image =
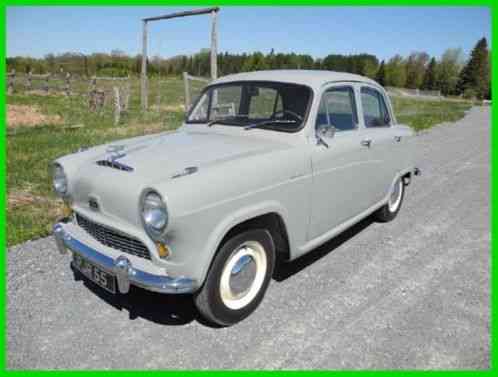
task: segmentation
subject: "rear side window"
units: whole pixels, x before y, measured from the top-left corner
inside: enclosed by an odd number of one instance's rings
[[[390,125],[390,119],[386,104],[383,97],[380,92],[372,88],[366,87],[361,88],[361,100],[362,104],[364,121],[366,127],[370,128],[375,127],[385,127]]]
[[[316,128],[331,126],[335,127],[336,131],[343,131],[352,130],[357,127],[357,117],[356,106],[354,96],[354,92],[352,87],[340,87],[327,90],[323,95],[322,98],[316,121]]]

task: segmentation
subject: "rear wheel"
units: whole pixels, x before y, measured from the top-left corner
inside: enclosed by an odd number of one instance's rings
[[[401,176],[396,181],[392,187],[389,196],[388,202],[376,212],[376,217],[377,221],[382,222],[388,222],[394,219],[397,215],[401,207],[404,196],[405,185]]]
[[[200,313],[208,320],[219,325],[228,326],[240,321],[252,313],[258,306],[262,300],[273,273],[275,261],[275,250],[273,241],[268,231],[259,229],[245,231],[230,238],[223,244],[216,255],[204,285],[195,297],[195,303]]]

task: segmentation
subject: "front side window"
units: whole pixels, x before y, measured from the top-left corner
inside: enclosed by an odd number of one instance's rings
[[[361,90],[361,99],[363,111],[365,126],[369,128],[376,127],[385,127],[390,125],[390,119],[388,111],[382,95],[376,90],[368,87],[363,87]]]
[[[316,127],[317,129],[321,128],[334,127],[336,131],[346,131],[355,129],[357,126],[357,117],[356,106],[354,96],[354,91],[352,87],[340,87],[327,90],[322,97],[316,121]]]
[[[204,123],[215,122],[225,125],[246,127],[251,126],[279,131],[291,132],[299,130],[304,123],[312,96],[311,89],[302,85],[272,82],[247,82],[228,83],[207,88],[193,107],[187,118],[187,123]]]

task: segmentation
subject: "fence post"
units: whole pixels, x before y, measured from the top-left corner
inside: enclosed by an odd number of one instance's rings
[[[210,56],[211,79],[213,80],[217,78],[217,22],[217,11],[213,11],[211,12],[212,18],[211,43]]]
[[[65,84],[63,89],[66,95],[66,96],[70,96],[70,79],[71,75],[68,71],[65,76]]]
[[[148,100],[147,65],[147,21],[144,20],[143,23],[142,47],[142,55],[141,78],[141,105],[142,111],[146,111],[148,106]]]
[[[26,86],[26,90],[31,90],[32,88],[32,70],[29,70],[28,75],[27,73]]]
[[[14,83],[16,74],[16,70],[14,69],[12,69],[10,74],[8,76],[8,95],[9,95],[13,94],[15,90],[14,87]]]
[[[188,79],[189,76],[187,72],[183,72],[184,85],[185,89],[185,112],[189,112],[188,111],[190,107],[190,100],[191,102],[190,95],[189,78]]]
[[[156,108],[158,112],[160,112],[161,96],[161,87],[160,83],[162,83],[158,80],[157,84],[158,86],[156,97]]]
[[[50,74],[47,74],[45,78],[45,83],[43,89],[45,92],[46,93],[48,94],[49,90],[49,82]]]
[[[97,89],[97,80],[96,76],[93,76],[90,82],[91,87],[91,91],[96,91]]]
[[[115,107],[114,116],[114,125],[118,125],[120,120],[121,110],[121,105],[120,92],[119,87],[115,87],[117,86],[113,87],[114,95],[114,103]]]
[[[124,111],[128,111],[129,107],[129,101],[131,89],[129,81],[128,81],[124,88],[124,92],[122,97],[123,106],[122,110]]]

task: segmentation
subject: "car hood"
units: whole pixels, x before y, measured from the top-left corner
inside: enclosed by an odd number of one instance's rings
[[[146,181],[153,181],[169,179],[174,176],[183,172],[187,168],[194,167],[200,169],[256,154],[267,153],[275,149],[282,149],[284,145],[277,142],[251,137],[249,133],[245,135],[228,135],[220,133],[208,133],[179,131],[173,133],[161,134],[151,138],[141,139],[134,141],[127,141],[110,144],[95,158],[94,165],[100,160],[108,160],[111,155],[110,150],[117,147],[123,155],[114,161],[131,168],[130,172],[123,172],[123,174],[129,174]],[[98,166],[99,169],[114,169],[108,166]]]
[[[68,176],[69,190],[75,206],[82,211],[89,209],[89,199],[93,198],[100,203],[100,213],[126,220],[132,224],[137,225],[136,210],[139,197],[145,188],[166,187],[182,180],[174,179],[185,173],[185,169],[194,167],[196,172],[191,178],[202,177],[212,169],[221,167],[225,164],[241,159],[289,148],[289,144],[254,136],[253,132],[240,132],[234,135],[221,132],[196,132],[181,130],[176,132],[153,135],[120,141],[63,157],[57,161],[64,166]],[[113,161],[132,168],[128,171],[111,166],[98,165],[98,161],[109,161],[110,149],[117,147],[123,155]]]

